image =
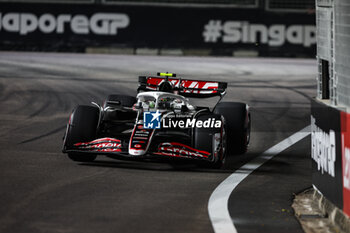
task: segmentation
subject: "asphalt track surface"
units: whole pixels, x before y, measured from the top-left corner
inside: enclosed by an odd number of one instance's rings
[[[86,233],[98,232],[213,232],[207,208],[209,198],[214,189],[227,177],[237,169],[267,149],[308,125],[310,113],[310,100],[316,93],[316,60],[290,59],[255,59],[145,56],[128,56],[34,53],[17,53],[1,52],[0,58],[0,232],[58,232]],[[229,156],[225,168],[220,170],[198,168],[195,164],[179,163],[120,161],[101,156],[93,163],[74,163],[61,153],[62,138],[70,112],[78,104],[88,104],[92,101],[101,103],[108,94],[136,94],[137,76],[152,74],[160,71],[174,72],[183,77],[225,81],[229,83],[225,100],[247,102],[252,108],[252,136],[249,151],[246,155]],[[267,162],[240,183],[230,196],[229,211],[238,232],[302,232],[290,206],[294,194],[311,186],[310,138],[307,137]],[[205,104],[214,104],[213,100],[209,100]]]

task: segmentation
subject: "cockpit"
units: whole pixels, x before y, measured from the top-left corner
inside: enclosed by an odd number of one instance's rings
[[[177,111],[182,111],[182,112],[190,110],[190,111],[195,109],[193,105],[189,104],[188,100],[184,97],[173,94],[156,92],[147,92],[147,94],[145,93],[139,94],[137,98],[138,98],[138,102],[137,103],[138,109],[142,108],[144,112],[145,111],[166,110]]]

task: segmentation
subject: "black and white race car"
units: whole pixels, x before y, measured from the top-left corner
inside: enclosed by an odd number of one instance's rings
[[[67,153],[70,159],[81,162],[91,162],[99,155],[105,155],[116,158],[125,159],[143,159],[161,157],[200,160],[215,168],[221,167],[225,162],[226,154],[241,154],[246,152],[250,139],[250,114],[248,105],[244,103],[232,102],[223,102],[222,99],[226,92],[227,83],[222,82],[195,80],[176,78],[176,74],[158,73],[157,76],[140,76],[138,92],[136,97],[124,95],[109,95],[102,106],[92,102],[92,106],[80,105],[75,108],[70,116],[63,142],[63,153]],[[219,100],[213,109],[203,106],[194,106],[188,98],[205,98],[218,96]]]

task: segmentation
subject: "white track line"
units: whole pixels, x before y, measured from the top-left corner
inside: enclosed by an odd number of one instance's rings
[[[273,157],[304,138],[310,134],[310,126],[308,126],[303,129],[297,132],[274,146],[267,150],[257,157],[248,163],[244,165],[233,173],[221,183],[214,191],[209,199],[208,208],[209,215],[212,225],[214,229],[215,233],[237,233],[237,231],[230,216],[228,208],[228,201],[230,196],[232,192],[237,186],[241,182],[249,175],[258,168]]]

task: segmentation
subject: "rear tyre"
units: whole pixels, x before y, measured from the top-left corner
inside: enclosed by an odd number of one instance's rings
[[[219,102],[214,109],[214,113],[222,115],[225,118],[227,139],[227,152],[230,154],[244,154],[247,150],[249,144],[250,138],[250,126],[251,124],[250,119],[250,115],[247,109],[247,105],[243,103],[229,102]]]
[[[96,138],[96,134],[99,117],[99,108],[92,106],[78,105],[74,110],[71,116],[70,122],[68,126],[67,131],[64,142],[65,148],[72,148],[75,143],[82,142],[87,142],[91,141]],[[74,161],[83,162],[90,162],[94,161],[97,156],[94,154],[87,154],[75,152],[71,153],[68,153],[68,157]]]
[[[220,133],[222,138],[223,137],[224,127],[224,122],[222,122],[222,124],[221,128],[195,128],[194,131],[194,148],[214,154],[215,150],[214,152],[213,138],[215,134]],[[225,162],[225,158],[226,156],[224,147],[227,146],[222,144],[221,147],[222,147],[218,155],[213,157],[213,160],[210,162],[202,163],[198,164],[203,167],[208,167],[216,169],[222,168]],[[214,118],[216,120],[221,120],[221,116],[216,114],[204,114],[197,117],[197,120],[201,120],[204,121],[210,118]],[[226,137],[225,139],[221,138],[221,143],[227,144],[226,143]]]
[[[115,102],[119,102],[121,106],[126,107],[133,107],[133,106],[136,102],[136,98],[132,96],[124,95],[118,95],[112,94],[107,97],[105,101],[104,106],[105,107],[109,106],[108,101]],[[113,106],[112,104],[111,106]]]

